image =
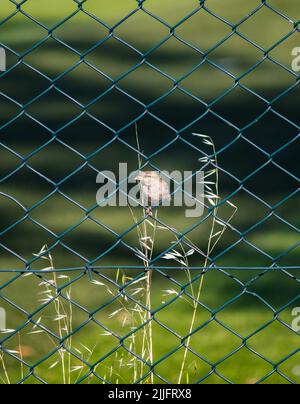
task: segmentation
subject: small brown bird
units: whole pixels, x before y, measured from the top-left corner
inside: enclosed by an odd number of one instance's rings
[[[164,180],[158,172],[152,171],[146,171],[144,172],[140,172],[135,179],[140,184],[142,201],[143,205],[147,207],[146,214],[151,216],[153,215],[152,208],[154,206],[158,206],[162,202],[170,201],[171,197],[169,184]]]

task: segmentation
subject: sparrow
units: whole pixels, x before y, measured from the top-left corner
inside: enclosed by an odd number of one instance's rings
[[[143,172],[140,172],[135,179],[140,185],[142,201],[143,205],[147,207],[146,214],[150,216],[153,216],[152,206],[158,206],[162,202],[166,201],[170,201],[171,197],[169,184],[164,180],[158,172],[152,171],[147,171]]]

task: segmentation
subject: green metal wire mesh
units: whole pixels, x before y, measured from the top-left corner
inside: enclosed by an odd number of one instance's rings
[[[133,383],[147,382],[152,373],[158,383],[174,382],[162,366],[172,366],[173,355],[186,349],[192,365],[198,363],[183,382],[201,383],[212,381],[234,383],[235,379],[221,370],[226,363],[239,373],[239,352],[246,352],[253,361],[258,361],[257,370],[247,381],[261,383],[277,377],[284,382],[295,383],[299,380],[285,366],[292,358],[294,363],[300,350],[297,332],[293,328],[286,313],[296,307],[299,300],[299,231],[297,216],[286,215],[297,206],[299,179],[296,165],[287,163],[299,144],[299,122],[296,115],[277,107],[279,102],[292,99],[299,86],[299,75],[273,54],[277,49],[299,33],[299,19],[288,15],[270,1],[259,1],[234,23],[216,12],[209,0],[189,2],[190,11],[173,23],[156,8],[153,12],[151,0],[133,0],[122,18],[110,23],[89,9],[89,0],[73,0],[68,3],[73,12],[62,13],[55,25],[49,25],[25,8],[32,2],[7,0],[8,9],[0,18],[0,33],[14,29],[14,20],[22,18],[21,30],[27,26],[36,33],[33,42],[19,50],[18,38],[13,42],[1,40],[0,46],[6,50],[10,62],[6,71],[0,73],[1,88],[0,147],[3,161],[7,161],[0,175],[1,218],[0,241],[2,259],[0,270],[0,303],[15,320],[15,329],[0,337],[1,356],[14,366],[21,365],[22,373],[13,373],[12,379],[17,383],[32,382],[49,383],[56,370],[54,357],[64,350],[81,370],[74,382],[81,383],[91,380],[102,383],[116,381],[105,368],[107,361],[113,361],[107,369],[116,368],[116,361],[125,360],[115,355],[121,350],[145,367],[143,373],[132,379]],[[137,229],[135,222],[122,232],[107,224],[107,217],[94,215],[99,205],[86,206],[80,188],[76,195],[69,192],[68,185],[73,181],[81,186],[80,175],[88,171],[94,180],[99,169],[95,158],[114,159],[111,147],[118,144],[135,165],[137,155],[142,155],[146,167],[159,171],[165,169],[156,161],[160,156],[172,151],[173,146],[198,153],[199,158],[207,155],[190,135],[197,125],[213,118],[222,129],[233,135],[216,150],[220,161],[218,168],[230,191],[219,203],[220,208],[242,195],[252,199],[252,205],[247,206],[249,218],[242,232],[236,222],[228,223],[221,215],[216,217],[226,226],[231,237],[211,256],[202,255],[207,264],[190,266],[191,278],[188,282],[178,274],[187,269],[181,264],[177,266],[163,265],[162,259],[182,242],[186,248],[195,248],[188,239],[216,214],[215,207],[208,207],[205,215],[183,230],[177,230],[167,220],[155,219],[178,241],[158,252],[149,262],[149,267],[174,295],[167,297],[163,303],[156,300],[151,310],[134,295],[131,287],[145,276],[143,263],[132,265],[129,258],[117,265],[111,258],[111,253],[122,251],[130,257],[136,257],[136,246],[128,239]],[[243,28],[262,12],[267,12],[287,27],[286,33],[265,47],[244,33]],[[199,14],[210,18],[212,29],[218,22],[227,32],[205,50],[192,39],[182,36],[180,30]],[[163,330],[167,342],[166,352],[155,356],[152,363],[128,343],[134,334],[142,332],[150,324]],[[141,152],[127,136],[146,116],[160,129],[168,131],[170,137],[149,153]],[[121,299],[138,306],[151,317],[129,332],[112,329],[107,319]],[[202,97],[192,88],[187,89],[186,80],[205,65],[230,81],[221,92],[210,97]],[[238,324],[221,315],[232,305],[238,306],[247,298],[255,298],[257,314],[265,313],[264,321],[247,333],[240,332]],[[266,62],[288,76],[288,84],[270,96],[266,96],[245,81],[250,75],[256,75]],[[165,35],[158,41],[153,31],[153,43],[145,50],[118,32],[125,25],[134,27],[137,17],[142,15],[165,31]],[[63,79],[76,72],[78,67],[84,67],[103,81],[90,101],[86,102],[83,94],[77,94],[61,85]],[[201,314],[192,332],[183,334],[160,317],[165,312],[174,317],[179,304],[184,305],[182,297],[199,306]],[[290,248],[280,247],[276,255],[253,241],[252,235],[273,220],[285,231],[282,237],[291,237]],[[261,352],[261,346],[252,345],[252,341],[261,335],[267,340],[266,330],[276,325],[283,328],[291,348],[278,358]],[[159,62],[171,54],[163,51],[155,59],[155,53],[172,41],[192,53],[198,62],[189,67],[189,60],[184,61],[185,71],[173,75]],[[81,320],[62,334],[41,320],[60,299],[77,313]],[[141,68],[147,68],[159,80],[167,80],[170,86],[159,85],[158,93],[146,100],[143,93],[124,86],[124,81]],[[226,354],[215,357],[201,353],[201,341],[208,338],[207,330],[215,326],[237,341]],[[224,298],[212,304],[191,294],[191,286],[210,276],[217,281],[220,276],[230,291],[223,290]],[[218,106],[237,89],[251,98],[248,117],[241,124],[233,120],[227,110]],[[254,62],[238,61],[244,67],[236,75],[233,60],[227,60],[226,50],[217,58],[213,55],[232,40],[236,40],[259,55]],[[74,25],[65,38],[59,31],[80,16],[85,18],[85,30],[99,30],[99,40],[80,49],[73,44]],[[167,114],[160,114],[161,105],[176,93],[183,97],[188,106],[192,104],[197,115],[185,115],[179,128]],[[72,338],[84,342],[83,332],[91,325],[97,328],[105,346],[96,357],[82,354],[69,343]],[[69,288],[84,284],[86,289],[104,284],[115,290],[111,295],[95,292],[93,308],[81,302],[80,292],[70,295]],[[280,126],[286,133],[279,142],[259,131],[260,137],[253,140],[247,133],[263,121]],[[112,105],[121,98],[129,105],[122,122],[115,125],[107,121],[102,101],[113,94],[109,107],[117,119],[119,112]],[[70,205],[78,212],[71,226],[59,226],[55,231],[46,216],[35,215],[44,205],[50,217],[63,213],[67,224]],[[52,74],[43,47],[49,45],[66,55],[59,73]],[[25,301],[19,296],[15,285],[19,285],[29,299],[24,288],[33,291],[44,285],[49,294],[41,304]],[[89,122],[92,132],[92,140],[85,151],[64,139],[63,134],[69,130],[74,132],[79,143],[88,138],[83,122]],[[16,338],[29,333],[36,336],[37,359],[26,359],[26,346]],[[255,288],[271,275],[285,298],[278,303],[266,289]],[[270,185],[258,179],[265,169],[273,169],[268,179],[281,198],[275,201],[266,197],[261,190]],[[116,74],[107,73],[107,67],[91,57],[112,42],[107,64]],[[84,240],[81,231],[86,222],[92,224],[99,233],[99,240]],[[227,259],[241,246],[255,250],[255,260],[245,252],[240,261]],[[244,160],[252,160],[252,167],[245,176],[237,174],[236,165],[243,165]],[[56,265],[41,272],[41,255],[47,258],[50,252]],[[130,54],[130,63],[116,66],[115,52]],[[55,346],[45,352],[37,348],[45,336],[52,339]],[[66,165],[71,155],[73,159],[68,172],[62,178],[55,164]],[[92,244],[96,254],[89,258],[81,251],[83,245]],[[37,231],[39,246],[48,245],[40,255],[31,244]],[[14,73],[21,68],[26,69],[28,80],[15,80]],[[57,267],[54,259],[58,250],[69,259]],[[250,147],[256,157],[234,147],[240,142]],[[41,190],[34,202],[27,195],[35,185]],[[54,110],[54,118],[45,119],[39,109]],[[258,205],[265,212],[256,220],[250,219]],[[54,146],[60,146],[61,154],[42,155]],[[40,169],[38,164],[49,157],[48,170]],[[222,164],[222,158],[227,152],[232,165]],[[121,278],[116,274],[126,270],[132,278]],[[179,114],[175,101],[170,109],[173,116]],[[28,61],[34,55],[40,59],[38,66]],[[6,79],[14,82],[14,94],[10,92]],[[109,242],[101,242],[103,233],[109,233]],[[47,204],[54,197],[58,198],[50,210]],[[35,134],[26,147],[28,131]],[[195,335],[199,339],[197,344],[188,343]],[[15,137],[11,139],[9,130],[15,127]],[[148,218],[143,216],[137,224],[142,225]],[[75,77],[74,85],[85,78]],[[49,373],[39,372],[44,365]],[[257,187],[248,185],[257,179]],[[270,238],[267,243],[281,243]],[[146,78],[142,73],[141,89]],[[282,189],[276,181],[286,183]],[[55,93],[54,101],[46,101]],[[214,345],[218,351],[221,340]],[[191,33],[197,35],[198,26]],[[10,184],[17,178],[17,186]],[[140,137],[143,144],[143,133],[141,129]],[[275,145],[271,151],[267,144]]]

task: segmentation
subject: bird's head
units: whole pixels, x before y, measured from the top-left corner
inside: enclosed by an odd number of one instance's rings
[[[142,172],[143,171],[139,172],[137,176],[135,177],[135,181],[140,183],[145,184],[156,180],[159,176],[157,172],[152,171],[148,171]]]
[[[142,172],[141,172],[133,179],[137,182],[139,182],[143,181],[144,177],[144,173]]]

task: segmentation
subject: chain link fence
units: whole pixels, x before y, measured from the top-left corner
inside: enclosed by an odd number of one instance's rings
[[[0,73],[0,147],[1,151],[0,192],[0,313],[7,323],[0,335],[0,383],[298,383],[300,362],[297,316],[300,299],[299,284],[299,112],[297,106],[299,82],[295,49],[299,43],[299,15],[295,1],[231,1],[227,6],[213,0],[158,2],[148,0],[105,2],[70,0],[46,6],[32,0],[2,0],[0,19],[0,47],[7,60],[6,70]],[[201,218],[185,218],[183,209],[161,208],[152,216],[141,207],[136,209],[99,207],[95,200],[97,190],[96,175],[104,170],[117,170],[119,162],[127,162],[130,170],[191,170],[193,178],[200,169],[210,178],[206,183],[205,212]],[[107,195],[107,201],[122,189],[125,179],[116,181],[117,189]]]

